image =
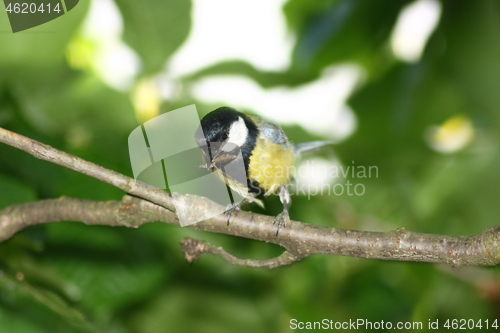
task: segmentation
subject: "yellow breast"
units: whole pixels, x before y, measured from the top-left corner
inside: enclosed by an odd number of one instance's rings
[[[289,183],[291,179],[292,175],[295,157],[292,149],[288,145],[284,147],[280,145],[264,140],[259,136],[257,140],[256,145],[251,156],[248,171],[248,176],[251,181],[257,181],[260,187],[266,191],[265,196],[276,192],[280,187]]]

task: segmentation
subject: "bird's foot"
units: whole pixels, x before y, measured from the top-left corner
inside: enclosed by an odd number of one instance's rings
[[[281,227],[285,227],[286,223],[287,223],[290,221],[289,214],[287,210],[284,210],[283,212],[276,216],[276,217],[273,224],[277,224],[277,227],[276,236],[278,236],[279,231]]]
[[[237,203],[239,204],[230,204],[226,206],[227,220],[227,225],[229,225],[230,219],[232,215],[235,211],[239,211],[241,208],[241,203]]]

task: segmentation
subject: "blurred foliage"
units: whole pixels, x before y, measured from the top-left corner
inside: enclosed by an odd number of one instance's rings
[[[191,8],[191,1],[187,0],[164,1],[160,0],[153,0],[141,1],[140,6],[135,0],[117,0],[116,2],[122,14],[124,22],[124,32],[123,39],[140,55],[144,65],[144,72],[149,74],[157,72],[161,70],[165,62],[183,42],[188,35],[191,24],[190,12]]]
[[[267,258],[280,253],[278,246],[153,223],[135,230],[85,225],[67,222],[31,227],[0,245],[0,332],[289,332],[289,320],[321,321],[324,317],[338,322],[360,319],[389,322],[441,320],[452,319],[494,319],[500,316],[500,286],[498,268],[447,269],[429,264],[387,262],[341,257],[317,256],[271,271],[230,266],[218,257],[205,257],[191,265],[183,259],[178,243],[185,235],[208,240],[242,257]],[[316,80],[324,67],[350,61],[362,65],[368,76],[349,101],[357,117],[358,128],[350,138],[335,147],[335,156],[346,165],[378,166],[378,177],[347,179],[355,184],[362,181],[367,191],[363,196],[336,195],[296,196],[291,211],[291,218],[321,225],[355,229],[387,231],[401,226],[414,231],[458,235],[473,234],[498,223],[500,188],[499,157],[500,111],[500,1],[441,0],[442,15],[419,63],[403,63],[391,53],[389,38],[400,11],[410,0],[288,0],[283,9],[290,30],[297,38],[291,67],[283,72],[263,72],[242,61],[228,61],[210,66],[180,80],[184,93],[164,103],[164,111],[195,103],[202,114],[218,106],[194,100],[189,94],[189,85],[204,77],[223,74],[248,76],[264,87],[295,86]],[[4,14],[0,20],[0,117],[1,126],[131,176],[127,147],[127,135],[138,125],[129,94],[109,88],[91,70],[71,68],[64,55],[72,38],[77,38],[90,2],[82,1],[71,12],[50,23],[13,35]],[[119,200],[124,193],[98,181],[34,158],[8,146],[0,145],[0,208],[14,204],[63,195],[98,200]],[[142,75],[157,74],[189,34],[191,1],[141,1],[115,0],[124,21],[123,39],[142,58]],[[441,124],[457,114],[471,119],[476,137],[464,150],[447,154],[437,153],[424,140],[430,126]],[[317,139],[299,127],[284,128],[295,142]],[[267,199],[268,213],[275,214],[281,209],[276,197]]]

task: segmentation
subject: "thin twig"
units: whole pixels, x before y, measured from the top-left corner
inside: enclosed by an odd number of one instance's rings
[[[217,255],[227,260],[230,264],[251,267],[262,267],[271,269],[279,267],[279,266],[288,265],[305,257],[306,255],[298,256],[288,251],[284,251],[281,255],[270,259],[241,259],[230,254],[221,247],[216,246],[205,241],[201,241],[190,238],[186,238],[180,242],[183,253],[184,252],[186,259],[190,262],[199,258],[200,255],[205,253]]]

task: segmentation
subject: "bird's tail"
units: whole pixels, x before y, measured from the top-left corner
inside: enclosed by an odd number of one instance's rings
[[[319,148],[323,146],[328,145],[335,144],[335,142],[329,141],[312,141],[314,142],[293,143],[292,146],[294,153],[296,157],[300,156],[303,152],[305,152]]]

